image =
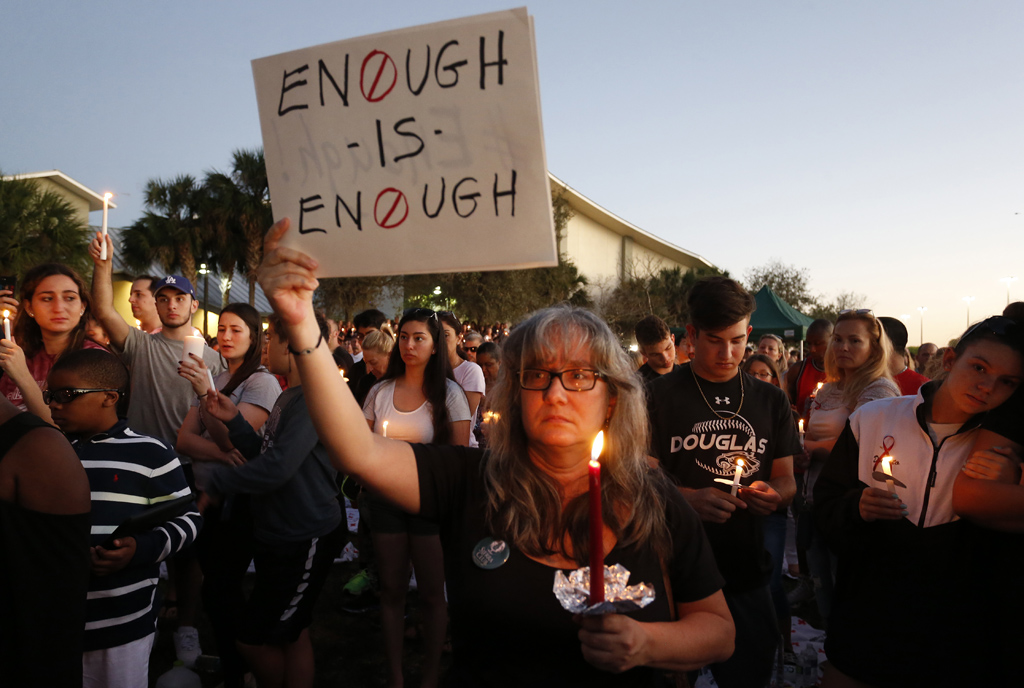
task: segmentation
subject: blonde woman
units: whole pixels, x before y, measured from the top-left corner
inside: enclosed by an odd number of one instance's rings
[[[363,359],[365,361],[367,374],[361,377],[353,390],[353,394],[361,405],[372,387],[383,378],[386,372],[391,354],[394,348],[395,339],[390,328],[385,322],[379,330],[375,330],[365,335],[362,343]]]
[[[837,319],[825,356],[826,383],[816,394],[810,404],[810,413],[804,446],[812,458],[805,482],[805,497],[808,504],[813,505],[813,488],[825,462],[854,411],[870,401],[900,396],[899,388],[891,377],[890,366],[893,349],[881,323],[868,309],[842,311]],[[811,524],[812,540],[807,552],[812,576],[820,587],[816,591],[818,606],[823,618],[827,619],[831,611],[832,588],[834,583],[832,558]]]

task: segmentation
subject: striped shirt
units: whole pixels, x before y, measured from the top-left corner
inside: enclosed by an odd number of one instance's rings
[[[107,431],[85,440],[74,440],[72,444],[82,462],[90,483],[92,506],[91,545],[98,546],[124,521],[153,505],[191,494],[175,450],[159,439],[134,433],[122,419]],[[136,553],[127,567],[111,575],[90,577],[86,608],[85,651],[120,646],[154,632],[156,620],[155,596],[157,587],[159,563],[192,543],[202,526],[202,518],[193,506],[185,513],[147,532],[136,535]]]

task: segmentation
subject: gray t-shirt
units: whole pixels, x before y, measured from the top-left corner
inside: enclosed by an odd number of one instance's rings
[[[246,403],[263,408],[269,415],[282,391],[279,382],[266,368],[261,367],[238,385],[229,397],[236,406]],[[201,490],[205,490],[209,476],[218,462],[197,460],[192,459],[196,485]],[[215,377],[215,384],[218,390],[223,390],[231,378],[231,374],[227,369]],[[212,439],[200,416],[199,422],[202,429],[201,438]],[[198,409],[200,401],[198,397],[193,397],[191,406]],[[259,433],[262,427],[254,429]],[[183,455],[179,451],[179,457]]]
[[[154,436],[167,442],[172,446],[176,445],[177,435],[190,407],[195,394],[190,383],[178,375],[177,371],[185,343],[164,337],[163,333],[149,334],[135,328],[130,328],[121,358],[131,372],[132,384],[128,415],[129,426],[139,433]],[[225,368],[221,355],[205,346],[203,356],[205,364],[216,376]]]

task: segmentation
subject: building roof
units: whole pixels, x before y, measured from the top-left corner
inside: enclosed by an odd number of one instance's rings
[[[572,208],[603,226],[623,236],[628,236],[637,244],[687,267],[715,267],[712,263],[698,254],[688,251],[662,239],[630,223],[602,207],[549,172],[549,179],[553,190],[562,190]]]
[[[88,200],[90,212],[103,209],[103,195],[88,188],[58,170],[10,175],[5,175],[3,179],[45,179],[63,188],[76,195]],[[112,209],[118,207],[113,202],[109,202],[108,207]]]

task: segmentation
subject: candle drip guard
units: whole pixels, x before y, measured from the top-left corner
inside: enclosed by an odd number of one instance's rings
[[[590,580],[590,566],[572,571],[567,578],[560,570],[555,572],[553,591],[563,608],[570,612],[586,615],[594,615],[631,612],[645,607],[655,599],[655,589],[651,584],[641,583],[631,586],[627,585],[630,574],[629,570],[620,564],[604,567],[605,601],[589,606]]]

